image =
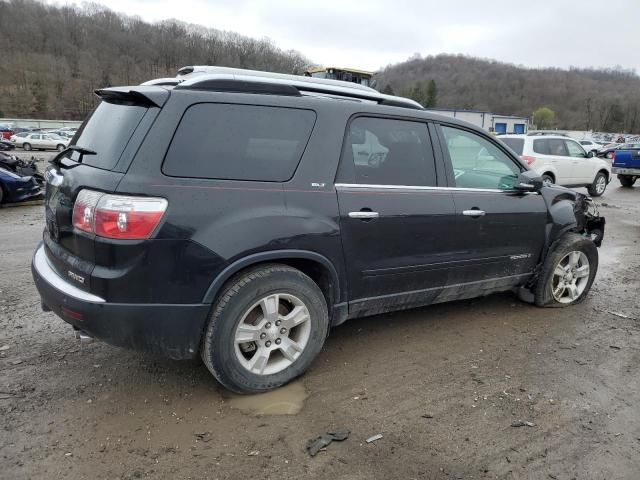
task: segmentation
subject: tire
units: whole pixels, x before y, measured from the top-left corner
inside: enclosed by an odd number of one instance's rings
[[[546,258],[534,289],[534,300],[536,305],[540,307],[564,307],[580,303],[587,295],[592,285],[598,266],[598,253],[597,248],[592,240],[575,233],[567,233],[556,242]],[[562,288],[560,283],[568,283],[576,288]],[[585,265],[589,266],[587,270],[582,269]],[[556,267],[561,267],[559,272]],[[575,258],[579,261],[574,263]],[[574,276],[574,272],[579,274]]]
[[[2,204],[4,200],[4,192],[2,187],[0,185],[0,204]]]
[[[543,184],[553,184],[555,183],[555,179],[552,174],[548,173],[544,173],[541,177],[543,182]]]
[[[607,175],[603,172],[598,172],[595,177],[594,181],[591,185],[587,187],[589,194],[593,197],[598,197],[604,194],[607,186],[607,179],[608,181]]]
[[[22,146],[23,150],[27,151],[31,151],[32,149],[31,145],[28,143],[24,143]]]
[[[618,179],[622,187],[629,188],[633,187],[637,178],[633,176],[629,175],[618,175]]]
[[[304,373],[321,350],[328,331],[329,323],[327,307],[323,293],[315,282],[299,270],[280,264],[267,264],[242,272],[227,282],[215,303],[202,341],[201,356],[206,366],[218,381],[228,389],[238,393],[259,393],[277,388],[291,381]],[[238,337],[247,338],[247,342],[238,342]],[[298,309],[298,314],[291,316],[294,308]],[[271,311],[270,319],[265,313],[266,309]],[[302,320],[294,326],[292,322]],[[241,322],[245,327],[240,331]]]
[[[59,152],[62,152],[65,148],[66,147],[62,144],[60,144],[56,146],[56,150]]]
[[[612,159],[613,157],[613,152],[607,152],[605,155],[606,158],[608,159]]]

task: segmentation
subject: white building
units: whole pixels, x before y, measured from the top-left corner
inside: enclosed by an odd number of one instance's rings
[[[457,109],[431,108],[426,111],[438,114],[451,117],[471,123],[490,132],[494,132],[497,134],[509,133],[522,134],[527,133],[529,128],[529,119],[525,117],[521,117],[495,114],[486,111]]]

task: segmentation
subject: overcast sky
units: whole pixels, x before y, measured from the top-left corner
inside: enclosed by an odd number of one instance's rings
[[[403,61],[414,54],[461,53],[534,67],[539,66],[622,67],[640,72],[640,0],[547,0],[511,2],[485,2],[478,0],[390,0],[323,0],[319,1],[287,0],[97,0],[113,10],[155,21],[173,18],[222,30],[233,31],[256,38],[269,37],[280,48],[298,50],[315,63],[376,70],[389,64]],[[48,0],[57,3],[79,3],[74,1]]]

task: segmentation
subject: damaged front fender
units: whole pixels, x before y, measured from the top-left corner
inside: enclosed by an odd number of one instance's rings
[[[543,187],[540,192],[546,202],[550,218],[547,227],[547,247],[549,247],[567,232],[575,232],[592,239],[597,247],[601,245],[604,235],[605,218],[600,215],[596,205],[590,197],[560,186],[553,185]]]

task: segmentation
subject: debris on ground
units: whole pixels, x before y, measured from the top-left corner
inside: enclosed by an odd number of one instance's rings
[[[305,447],[310,456],[314,457],[320,451],[324,449],[331,443],[334,441],[343,441],[347,439],[350,434],[350,430],[340,431],[328,432],[314,439],[308,441]]]
[[[426,414],[422,414],[421,417],[426,419],[430,419],[434,418],[434,415],[429,413],[424,413]]]
[[[373,436],[366,439],[367,444],[368,443],[372,443],[382,438],[383,438],[383,434],[377,434]]]
[[[515,421],[511,423],[511,427],[523,427],[525,426],[530,427],[534,427],[535,425],[534,423],[527,421]]]
[[[196,437],[197,441],[207,442],[211,441],[210,432],[199,432],[192,434]]]
[[[608,347],[614,350],[619,350],[622,348],[620,347],[615,345],[611,345]]]
[[[0,347],[0,351],[5,351],[9,349],[10,347],[10,345],[4,345]]]
[[[617,317],[625,319],[637,320],[637,319],[628,315],[622,313],[610,311],[606,312]]]

